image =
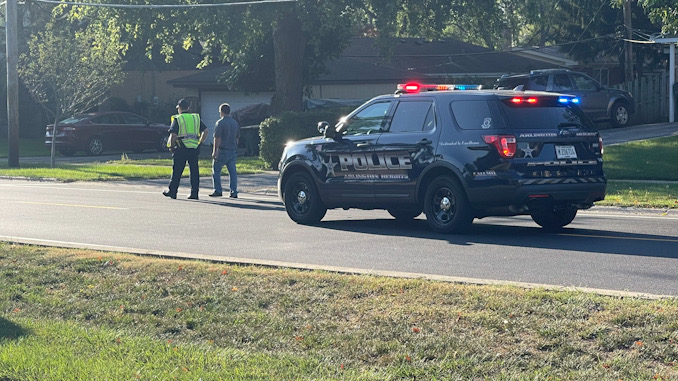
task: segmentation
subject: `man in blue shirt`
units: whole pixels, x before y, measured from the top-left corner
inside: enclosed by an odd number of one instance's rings
[[[213,154],[212,152],[213,163],[212,172],[214,192],[208,196],[215,197],[222,197],[221,173],[223,166],[226,165],[229,175],[230,198],[238,198],[237,183],[236,163],[239,133],[239,125],[236,120],[230,117],[230,105],[226,103],[222,103],[219,108],[221,118],[216,123],[214,131]]]

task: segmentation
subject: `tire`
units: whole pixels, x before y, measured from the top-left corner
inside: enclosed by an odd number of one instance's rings
[[[458,182],[448,176],[442,176],[433,180],[426,190],[424,204],[424,213],[426,214],[427,222],[432,230],[441,233],[460,233],[466,231],[471,225],[473,218],[470,205],[464,192]]]
[[[102,140],[101,137],[96,136],[91,138],[90,138],[87,143],[87,153],[91,155],[96,156],[101,155],[104,149],[104,145]]]
[[[577,213],[577,209],[554,209],[552,210],[540,210],[532,212],[531,214],[532,220],[546,230],[559,230],[573,221]]]
[[[613,105],[611,112],[611,116],[610,121],[611,125],[615,128],[625,127],[630,124],[630,114],[628,108],[628,104],[623,101],[616,101]]]
[[[301,173],[293,175],[286,183],[284,187],[283,198],[288,216],[294,221],[300,224],[313,224],[318,222],[325,216],[327,209],[321,201],[316,185],[308,175]]]
[[[423,212],[419,209],[387,209],[388,213],[397,220],[404,222],[410,221],[419,216]]]
[[[168,135],[166,134],[164,135],[162,135],[160,139],[160,143],[157,148],[158,152],[164,152],[168,151],[167,143],[168,139]]]

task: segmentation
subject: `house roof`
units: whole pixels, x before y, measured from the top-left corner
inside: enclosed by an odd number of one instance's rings
[[[373,38],[355,38],[340,57],[327,63],[325,72],[309,84],[345,84],[368,83],[387,83],[428,80],[432,78],[465,77],[497,78],[504,74],[525,73],[535,69],[559,68],[560,66],[506,52],[498,51],[452,39],[430,41],[412,38],[404,38],[396,41],[392,54],[387,60],[383,58]],[[188,76],[168,81],[170,85],[177,87],[206,89],[211,90],[226,90],[227,86],[219,83],[218,77],[229,69],[228,65],[209,68]]]
[[[519,56],[509,52],[502,52],[452,39],[429,41],[414,38],[398,39],[393,48],[393,54],[387,59],[382,58],[378,47],[374,45],[374,38],[356,38],[339,58],[328,63],[326,72],[313,82],[315,84],[371,82],[388,82],[435,77],[461,77],[465,76],[488,77],[497,77],[509,73],[521,73],[536,69],[555,68],[560,66],[533,59]]]

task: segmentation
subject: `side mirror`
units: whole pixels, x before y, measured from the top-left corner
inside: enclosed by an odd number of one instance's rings
[[[336,135],[336,130],[330,127],[329,123],[325,121],[321,121],[320,123],[319,121],[317,128],[320,133],[326,138],[334,139]]]

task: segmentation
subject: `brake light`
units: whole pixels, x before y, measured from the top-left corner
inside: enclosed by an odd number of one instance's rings
[[[494,145],[498,152],[502,158],[510,158],[514,157],[517,149],[516,140],[515,136],[511,135],[485,135],[483,139],[485,143]]]
[[[598,143],[599,151],[602,157],[604,150],[602,137],[600,135],[598,138]]]

